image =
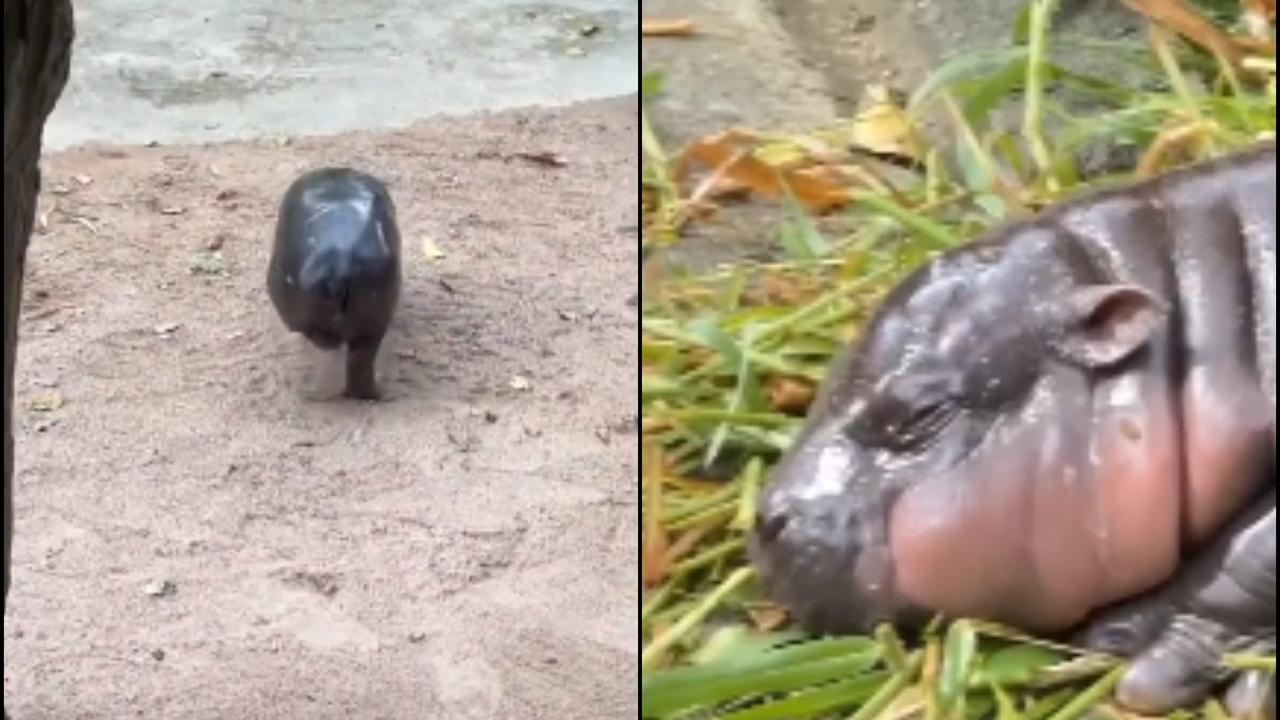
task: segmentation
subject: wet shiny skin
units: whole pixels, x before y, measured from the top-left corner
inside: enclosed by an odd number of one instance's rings
[[[346,168],[326,168],[306,173],[293,182],[282,200],[267,280],[268,293],[286,326],[325,350],[348,347],[347,395],[370,400],[380,395],[373,375],[376,357],[398,302],[402,284],[401,241],[393,202],[385,186],[370,175]]]
[[[1274,484],[1275,350],[1275,153],[1271,145],[1140,185],[1068,202],[927,265],[895,290],[854,346],[837,360],[801,434],[778,466],[763,497],[752,551],[769,591],[812,630],[863,630],[881,619],[912,623],[934,611],[999,620],[1039,631],[1067,630],[1105,607],[1165,584],[1245,506]]]

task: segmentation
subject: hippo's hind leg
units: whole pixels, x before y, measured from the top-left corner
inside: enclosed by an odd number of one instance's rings
[[[376,380],[376,360],[383,341],[383,334],[365,336],[352,340],[348,346],[346,394],[350,398],[362,400],[378,400],[383,397]]]
[[[1276,519],[1275,490],[1256,502],[1243,517],[1171,584],[1157,592],[1113,609],[1087,628],[1083,638],[1085,645],[1135,658],[1117,693],[1122,703],[1140,712],[1165,713],[1199,702],[1228,679],[1222,664],[1224,654],[1234,652],[1274,652],[1276,625],[1275,545]],[[1272,703],[1269,717],[1274,717],[1274,694],[1268,699],[1264,693],[1275,691],[1254,676],[1243,677],[1227,696],[1236,714],[1264,709],[1264,703]]]

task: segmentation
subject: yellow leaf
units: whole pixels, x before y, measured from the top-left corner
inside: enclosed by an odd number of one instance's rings
[[[427,236],[422,239],[422,250],[424,258],[429,262],[439,262],[445,258],[445,254],[436,242]]]
[[[870,106],[855,117],[850,133],[852,145],[876,154],[902,157],[917,163],[923,162],[925,151],[916,127],[904,108],[892,98],[891,93],[882,88],[872,88],[867,93],[872,99]]]
[[[33,412],[42,413],[51,413],[61,409],[64,405],[64,399],[60,393],[53,391],[45,394],[34,399],[30,402],[30,408]]]

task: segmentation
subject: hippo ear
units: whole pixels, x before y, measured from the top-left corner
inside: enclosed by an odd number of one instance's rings
[[[1087,286],[1075,289],[1068,296],[1064,307],[1056,309],[1059,319],[1055,342],[1058,351],[1069,361],[1091,369],[1099,369],[1123,362],[1143,348],[1167,313],[1167,305],[1150,292],[1136,285],[1112,284]]]

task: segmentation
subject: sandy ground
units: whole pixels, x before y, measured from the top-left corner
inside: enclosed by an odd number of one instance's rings
[[[619,718],[636,716],[636,379],[636,100],[632,99],[428,122],[400,132],[200,147],[92,148],[60,152],[47,159],[42,231],[32,249],[17,391],[20,406],[15,587],[4,628],[5,706],[16,720],[124,719],[415,720],[422,718]],[[264,294],[264,267],[276,204],[286,184],[306,167],[351,163],[384,177],[397,199],[408,252],[405,301],[382,370],[389,401],[372,405],[315,399],[313,353],[283,330]],[[535,162],[520,153],[554,153],[565,166]],[[432,262],[421,248],[428,237],[446,254]]]

